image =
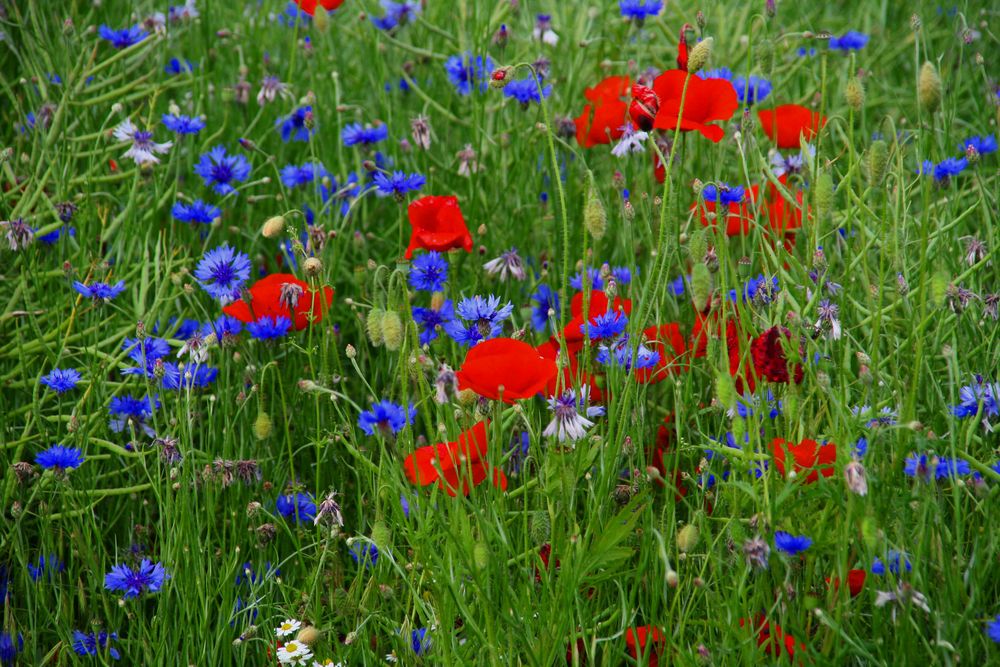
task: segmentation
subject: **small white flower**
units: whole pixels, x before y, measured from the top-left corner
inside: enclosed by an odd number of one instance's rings
[[[321,662],[319,661],[313,661],[313,667],[347,667],[346,663],[342,662],[334,662],[332,659],[328,658]]]
[[[644,143],[648,137],[648,133],[641,131],[634,131],[629,125],[623,128],[623,133],[620,141],[611,151],[614,156],[620,158],[632,153],[639,153],[644,152]]]
[[[290,641],[283,646],[278,648],[277,653],[277,658],[281,664],[300,665],[304,665],[312,656],[312,652],[306,644],[296,641]]]
[[[541,41],[547,45],[552,46],[556,46],[559,40],[559,36],[551,28],[542,29],[539,27],[534,27],[533,34],[534,38]]]
[[[301,622],[294,619],[286,619],[279,627],[275,629],[275,633],[276,637],[284,637],[293,634],[301,628]]]
[[[151,163],[159,163],[155,153],[164,154],[173,146],[172,142],[159,143],[152,141],[152,131],[141,131],[133,124],[131,120],[126,118],[113,131],[114,138],[123,142],[131,142],[131,147],[123,154],[123,158],[131,158],[136,164]]]

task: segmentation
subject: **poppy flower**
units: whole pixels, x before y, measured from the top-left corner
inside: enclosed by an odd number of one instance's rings
[[[544,543],[539,549],[538,556],[547,572],[550,569],[551,553],[552,548],[550,543]],[[541,582],[541,571],[536,564],[534,571],[536,584]],[[561,564],[560,559],[555,559],[553,564],[556,571],[560,570]]]
[[[867,571],[863,569],[850,569],[847,577],[849,593],[851,597],[857,597],[863,590],[867,575]],[[839,578],[832,578],[832,585],[835,591],[839,589],[841,582]],[[831,578],[826,578],[826,583],[831,585]]]
[[[321,6],[328,12],[337,9],[345,0],[294,0],[295,2],[303,12],[310,16],[314,15],[316,7]]]
[[[783,476],[787,474],[789,467],[787,460],[791,459],[791,468],[799,475],[808,471],[805,481],[806,485],[818,481],[820,475],[827,478],[834,475],[834,466],[837,456],[837,449],[835,444],[829,443],[822,445],[811,439],[805,439],[797,444],[790,443],[781,438],[775,438],[771,444],[772,456],[775,466]]]
[[[300,280],[291,274],[275,273],[262,278],[249,288],[249,302],[245,298],[230,304],[223,308],[223,313],[231,316],[244,323],[253,323],[265,318],[276,319],[282,317],[290,319],[295,330],[305,329],[312,322],[319,322],[332,302],[333,290],[329,287],[322,287],[322,297],[305,282]]]
[[[648,655],[648,667],[658,667],[661,654],[666,650],[666,637],[659,629],[651,625],[627,629],[625,638],[628,653],[634,659],[638,660],[644,655]],[[652,644],[649,648],[647,654],[647,644]]]
[[[688,58],[687,33],[694,30],[692,25],[685,23],[680,30],[679,34],[678,49],[678,54],[676,60],[678,69],[686,72],[688,68]]]
[[[588,397],[591,402],[600,402],[604,400],[603,390],[597,384],[594,376],[585,372],[581,373],[579,367],[579,351],[582,347],[582,340],[574,346],[568,345],[569,354],[567,355],[569,363],[564,366],[562,370],[561,384],[559,384],[560,377],[558,373],[551,378],[544,389],[544,395],[549,396],[557,396],[565,389],[579,386],[588,388]],[[554,362],[557,360],[560,349],[559,339],[553,336],[547,341],[535,348],[541,356]]]
[[[659,354],[659,359],[654,366],[646,368],[635,368],[635,375],[638,382],[645,384],[654,384],[666,379],[669,375],[676,374],[682,370],[682,366],[674,362],[686,352],[685,343],[678,324],[673,323],[646,328],[643,333],[646,340],[645,346],[652,351]]]
[[[753,624],[756,635],[758,647],[763,647],[766,655],[776,658],[780,657],[783,648],[790,658],[794,658],[797,643],[794,637],[785,633],[778,624],[769,624],[762,615],[758,614]],[[805,643],[798,642],[799,650],[805,650]],[[747,619],[739,619],[740,627],[744,627]]]
[[[557,366],[553,360],[545,358],[530,344],[508,338],[495,338],[478,343],[470,349],[462,366],[456,373],[459,389],[471,389],[481,396],[511,404],[517,400],[531,397],[543,390],[557,373]]]
[[[679,128],[683,132],[696,130],[713,142],[719,142],[726,133],[721,126],[711,124],[712,121],[725,121],[730,119],[739,106],[736,90],[729,81],[722,79],[702,79],[681,70],[669,70],[656,77],[652,88],[661,102],[652,127],[672,131]],[[684,100],[684,109],[680,109],[682,96]]]
[[[758,117],[762,128],[767,136],[775,142],[778,148],[800,148],[800,135],[805,137],[806,141],[811,141],[825,124],[827,119],[819,114],[803,106],[790,104],[779,106],[771,110],[758,110]]]
[[[580,665],[584,665],[588,664],[586,650],[586,644],[583,638],[578,638],[575,643],[577,653]],[[567,665],[573,665],[573,655],[574,643],[567,643],[566,661]]]
[[[791,340],[791,332],[784,327],[774,326],[763,332],[751,342],[751,353],[755,373],[758,378],[780,383],[790,383],[790,378],[788,365],[781,339]],[[804,373],[801,364],[795,364],[794,373],[794,382],[797,384],[802,382]]]
[[[804,210],[807,218],[811,217],[811,213],[804,201],[803,191],[799,190],[794,192],[795,201],[793,202],[785,198],[777,187],[768,182],[766,202],[769,224],[772,229],[780,234],[788,234],[802,227]],[[784,174],[777,179],[781,185],[788,188],[788,177]]]
[[[404,257],[411,260],[414,249],[420,248],[431,251],[443,252],[455,248],[462,248],[467,252],[471,252],[473,241],[465,222],[456,196],[425,196],[411,202],[408,207],[408,215],[412,230],[408,248]]]
[[[623,133],[622,127],[626,124],[627,103],[623,99],[629,89],[630,81],[629,76],[615,76],[606,78],[592,88],[587,88],[583,94],[590,104],[585,105],[580,116],[574,119],[577,142],[582,147],[587,148],[600,144],[608,144],[613,140],[619,139]]]
[[[632,100],[629,106],[629,115],[633,122],[640,130],[648,132],[653,128],[653,123],[659,108],[659,98],[652,88],[636,83],[631,90]]]
[[[691,205],[690,210],[696,210],[699,216],[701,224],[705,227],[715,227],[719,225],[720,218],[724,219],[726,235],[730,237],[749,234],[754,215],[760,186],[754,185],[749,190],[745,190],[740,200],[727,201],[728,198],[716,195],[714,199],[705,196],[703,202],[697,202]],[[721,207],[723,213],[718,212]]]
[[[626,316],[631,315],[632,305],[631,300],[616,297],[611,302],[602,290],[592,290],[589,297],[587,322],[594,327],[597,323],[596,318],[604,315],[611,310],[622,313]],[[578,292],[571,301],[571,320],[564,329],[563,333],[570,352],[575,354],[581,347],[585,337],[582,327],[584,323],[583,310],[583,292]]]
[[[472,487],[477,486],[492,473],[494,486],[507,490],[507,478],[499,468],[490,468],[485,461],[487,450],[487,436],[486,429],[488,422],[484,421],[461,433],[457,441],[420,447],[404,460],[404,470],[407,477],[411,482],[420,486],[436,483],[451,496],[456,496],[459,489],[467,496]]]
[[[655,480],[658,487],[666,487],[668,478],[673,480],[675,502],[681,502],[689,491],[683,481],[683,475],[679,468],[668,472],[666,458],[671,454],[673,447],[673,426],[674,414],[669,412],[658,429],[655,444],[647,450],[647,461],[651,467],[655,468],[663,480]]]

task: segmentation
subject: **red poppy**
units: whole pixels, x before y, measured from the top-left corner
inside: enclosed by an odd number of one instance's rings
[[[580,666],[588,664],[586,650],[586,644],[583,638],[578,638],[575,643]],[[567,643],[566,661],[567,665],[573,665],[573,652],[574,644],[570,643]]]
[[[851,597],[857,597],[863,590],[867,575],[866,570],[860,569],[850,569],[847,577],[849,593]],[[840,578],[833,578],[832,583],[834,590],[839,590],[840,582]],[[830,584],[832,579],[826,578],[826,583]]]
[[[319,322],[332,302],[333,290],[329,287],[322,287],[322,297],[305,282],[300,280],[291,274],[275,273],[267,276],[256,282],[249,290],[250,301],[242,300],[236,301],[223,308],[224,313],[246,323],[256,322],[263,317],[275,318],[280,317],[289,318],[295,330],[303,330],[312,322]]]
[[[551,553],[552,549],[550,543],[544,543],[539,549],[538,555],[546,571],[550,570]],[[541,582],[541,569],[536,565],[534,570],[536,584]],[[561,564],[560,559],[555,559],[553,564],[556,571],[560,570]]]
[[[597,384],[593,375],[580,371],[578,353],[582,346],[582,341],[574,345],[568,345],[568,363],[562,368],[561,384],[559,384],[560,377],[558,373],[551,378],[544,389],[544,395],[549,396],[554,396],[565,389],[577,386],[588,387],[588,398],[593,402],[600,402],[604,398],[602,390]],[[559,339],[553,336],[549,340],[535,348],[541,356],[554,362],[557,360],[560,348]]]
[[[678,69],[686,72],[688,68],[688,60],[687,33],[694,30],[692,25],[685,23],[680,30],[678,45],[678,54],[676,60]]]
[[[663,480],[655,480],[658,487],[667,487],[667,479],[672,479],[674,490],[674,496],[675,502],[680,502],[688,494],[688,488],[684,485],[682,472],[678,469],[668,471],[666,457],[670,455],[673,447],[672,439],[674,431],[672,425],[674,414],[669,412],[658,429],[655,445],[647,450],[647,462],[659,473]]]
[[[704,202],[697,202],[691,205],[690,210],[696,210],[704,227],[716,227],[719,223],[719,217],[725,217],[726,233],[729,237],[748,234],[754,217],[759,190],[759,186],[755,185],[746,190],[742,201],[728,204],[728,213],[718,214],[717,209],[718,205],[716,201],[705,200]],[[709,214],[713,214],[714,219],[709,219]]]
[[[571,319],[565,328],[563,334],[570,352],[575,354],[582,346],[584,335],[581,327],[584,323],[583,312],[583,292],[579,292],[571,299]],[[588,304],[588,321],[593,324],[595,318],[606,313],[610,310],[621,311],[627,316],[631,314],[632,304],[631,300],[616,297],[610,304],[607,295],[601,290],[591,290]]]
[[[781,105],[772,110],[758,110],[758,116],[762,129],[776,144],[778,148],[798,148],[800,144],[800,135],[805,137],[806,141],[810,141],[826,123],[827,119],[818,113],[799,105]]]
[[[758,647],[763,647],[766,655],[777,658],[781,655],[783,648],[790,658],[794,658],[797,643],[799,650],[805,650],[805,644],[796,641],[794,637],[785,633],[778,624],[769,624],[763,616],[758,614],[753,625],[756,633]],[[744,627],[747,619],[739,619],[740,627]]]
[[[575,119],[577,143],[581,146],[587,148],[600,144],[607,144],[622,137],[622,127],[627,123],[626,116],[628,106],[623,98],[629,89],[630,81],[629,76],[612,76],[604,79],[594,87],[585,89],[584,96],[591,104],[585,105],[582,114]]]
[[[487,450],[487,434],[486,429],[488,422],[478,422],[473,428],[462,432],[457,441],[426,446],[416,450],[404,460],[404,471],[411,482],[420,486],[436,483],[451,496],[455,496],[459,487],[466,496],[472,487],[477,486],[487,478],[491,469],[485,462]],[[494,485],[506,490],[507,480],[503,472],[497,468],[492,468]]]
[[[470,349],[461,368],[455,373],[460,390],[471,389],[481,396],[495,400],[499,399],[506,403],[512,403],[517,400],[531,397],[543,390],[557,373],[555,362],[540,355],[538,351],[528,343],[508,338],[496,338],[481,342]]]
[[[655,384],[665,379],[670,375],[679,373],[684,367],[676,361],[686,353],[685,343],[678,324],[673,323],[646,328],[643,333],[646,339],[645,347],[659,354],[659,359],[654,366],[647,368],[636,368],[635,373],[637,381],[641,383]]]
[[[777,187],[770,182],[768,183],[767,206],[768,218],[771,228],[780,234],[787,234],[800,228],[803,223],[803,211],[806,211],[806,218],[810,217],[810,212],[804,201],[803,191],[799,190],[794,192],[795,202],[791,201],[785,198]],[[788,185],[787,174],[778,178],[778,182],[787,189]]]
[[[774,326],[763,332],[751,342],[751,355],[753,360],[754,370],[758,378],[780,383],[790,383],[788,364],[781,338],[791,341],[791,332],[784,327]],[[804,374],[801,364],[796,364],[794,370],[794,380],[796,384],[802,381]]]
[[[661,654],[665,652],[667,642],[665,636],[657,627],[650,625],[640,627],[627,629],[625,639],[628,652],[631,657],[637,660],[647,653],[647,644],[651,644],[648,650],[648,667],[658,667]]]
[[[456,248],[461,248],[470,253],[474,244],[455,196],[425,196],[411,202],[408,207],[408,215],[412,230],[408,248],[405,254],[405,259],[411,259],[414,250],[418,248],[441,252]]]
[[[294,0],[301,10],[310,16],[313,16],[317,5],[321,6],[327,11],[331,11],[337,9],[345,0]]]
[[[659,108],[659,99],[652,88],[635,83],[631,91],[632,99],[628,108],[630,117],[635,125],[644,131],[650,131],[653,127],[653,123]]]
[[[682,131],[696,130],[713,142],[719,142],[726,134],[721,126],[709,124],[713,121],[724,121],[730,119],[739,106],[737,95],[731,83],[723,79],[702,79],[681,70],[668,70],[654,79],[653,88],[660,101],[660,106],[655,118],[653,127],[672,131],[678,128]],[[684,98],[684,110],[680,109],[682,94]],[[687,85],[685,94],[685,83],[687,79]]]
[[[775,438],[771,444],[772,456],[775,466],[782,475],[787,475],[786,460],[791,456],[792,466],[798,476],[808,471],[805,481],[806,485],[818,481],[820,475],[827,478],[831,477],[834,473],[834,466],[837,456],[837,449],[835,444],[829,443],[822,445],[811,439],[804,439],[798,444],[793,444],[781,438]]]

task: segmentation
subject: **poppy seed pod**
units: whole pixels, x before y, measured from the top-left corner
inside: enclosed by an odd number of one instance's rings
[[[382,323],[385,314],[384,310],[377,308],[373,308],[368,314],[366,318],[366,330],[369,340],[374,347],[380,347],[384,342]]]
[[[393,351],[399,350],[403,341],[403,325],[400,316],[394,311],[386,311],[383,316],[381,322],[382,337],[385,345],[388,350]]]
[[[696,44],[689,54],[688,59],[688,73],[694,74],[703,69],[710,59],[715,38],[707,37]]]
[[[692,299],[695,309],[702,312],[708,305],[711,298],[712,290],[712,278],[708,268],[704,263],[699,263],[694,265],[692,270],[691,285]]]
[[[276,238],[283,232],[286,224],[286,220],[282,215],[270,217],[264,224],[262,230],[262,235],[266,238]]]
[[[592,182],[591,183],[587,195],[584,211],[584,224],[586,229],[595,240],[600,240],[604,236],[607,226],[607,214]]]
[[[920,105],[932,113],[936,111],[941,101],[942,93],[942,83],[937,69],[932,62],[926,61],[920,71],[918,83],[918,98]]]
[[[862,83],[858,77],[853,77],[847,81],[845,92],[845,98],[849,106],[857,112],[864,106],[865,96],[865,91]]]
[[[259,440],[263,440],[269,437],[273,431],[273,423],[270,417],[265,411],[261,410],[258,414],[253,425],[253,430],[255,437]]]

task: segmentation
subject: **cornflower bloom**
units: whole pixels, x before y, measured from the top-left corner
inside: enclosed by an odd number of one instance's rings
[[[101,282],[92,283],[88,286],[78,281],[74,281],[73,286],[74,290],[85,297],[94,299],[96,301],[109,301],[123,292],[125,288],[125,284],[122,279],[113,285]]]
[[[776,531],[774,536],[775,542],[775,546],[783,553],[790,556],[796,555],[805,551],[812,545],[812,540],[804,535],[794,536],[787,532],[783,531]]]
[[[503,253],[498,257],[485,263],[483,267],[489,274],[494,275],[499,273],[501,282],[505,282],[509,274],[517,280],[524,280],[526,276],[523,266],[522,260],[517,252],[516,248],[511,248],[510,250]]]
[[[367,125],[364,126],[360,123],[354,123],[345,126],[342,130],[341,137],[344,145],[348,147],[358,145],[366,147],[371,146],[388,138],[388,128],[385,124]]]
[[[190,223],[210,224],[222,216],[222,210],[201,200],[196,200],[189,205],[179,201],[174,204],[171,209],[171,213],[173,218],[181,222]]]
[[[73,636],[72,647],[74,652],[81,657],[86,656],[96,656],[107,651],[108,656],[115,660],[120,660],[121,656],[118,650],[110,646],[110,642],[117,641],[118,637],[117,633],[110,633],[103,631],[97,633],[93,632],[86,633],[79,630],[73,630]]]
[[[105,588],[110,591],[121,591],[126,599],[136,597],[145,592],[155,593],[160,590],[164,583],[170,576],[166,571],[161,563],[154,563],[148,559],[143,559],[135,570],[124,564],[114,566],[111,571],[105,575]]]
[[[287,99],[292,96],[287,84],[281,82],[277,76],[269,75],[262,79],[258,93],[256,97],[259,106],[263,106],[268,103],[272,102],[279,97]]]
[[[126,29],[115,30],[103,24],[99,28],[99,33],[100,37],[107,41],[116,49],[123,49],[133,45],[141,41],[147,37],[149,33],[141,29],[138,24]]]
[[[376,195],[382,197],[393,195],[399,201],[404,201],[406,193],[418,191],[426,182],[425,177],[418,173],[410,174],[400,171],[396,171],[388,175],[380,171],[374,173],[373,180],[376,187]]]
[[[75,388],[82,377],[80,373],[75,369],[59,369],[57,368],[41,378],[39,382],[58,394],[65,393]]]
[[[495,62],[488,56],[473,56],[470,52],[462,55],[453,55],[446,61],[444,66],[449,80],[459,94],[464,96],[471,94],[474,85],[481,94],[488,89],[490,76],[495,68]]]
[[[418,290],[431,292],[442,291],[448,276],[448,263],[440,253],[435,251],[431,251],[415,258],[411,267],[408,278],[410,286]]]
[[[53,445],[35,455],[35,463],[44,469],[50,469],[56,472],[63,472],[77,468],[84,462],[84,455],[80,450],[72,447],[67,447],[60,445]]]
[[[543,331],[549,323],[551,317],[558,319],[560,308],[558,293],[549,286],[541,283],[530,299],[536,304],[532,310],[532,324],[537,331]]]
[[[211,187],[216,194],[225,195],[236,192],[233,183],[246,181],[251,171],[251,165],[245,157],[239,154],[229,156],[224,146],[219,145],[202,155],[194,168],[195,174],[201,177],[205,185]]]
[[[505,97],[516,99],[524,109],[528,108],[531,102],[540,103],[542,98],[548,98],[551,93],[551,85],[541,87],[541,80],[530,76],[529,78],[511,81],[503,88],[503,93]]]
[[[198,134],[206,125],[205,121],[200,118],[193,118],[185,115],[175,114],[163,114],[162,121],[165,127],[171,131],[179,135],[194,134]]]
[[[205,291],[224,305],[240,297],[240,289],[250,276],[251,265],[248,255],[235,250],[226,243],[206,253],[199,263],[193,275]]]
[[[152,141],[152,131],[141,131],[134,125],[130,119],[125,119],[113,130],[113,135],[116,140],[123,142],[130,142],[131,146],[122,157],[132,159],[136,164],[151,163],[158,163],[159,159],[155,154],[165,154],[172,146],[173,142],[159,143]]]
[[[383,400],[372,404],[370,410],[361,412],[358,421],[358,425],[368,436],[375,435],[376,429],[383,435],[395,435],[407,425],[412,423],[417,413],[416,408],[411,405],[406,409],[401,405],[395,404],[388,400]]]
[[[588,387],[580,387],[578,398],[576,390],[570,389],[565,390],[558,396],[547,399],[549,409],[553,414],[553,418],[543,432],[543,436],[550,437],[556,437],[561,443],[567,440],[576,441],[585,436],[588,429],[595,424],[589,417],[604,416],[605,408],[601,406],[587,406]]]
[[[415,322],[423,328],[418,337],[420,345],[425,345],[436,339],[439,334],[438,327],[442,328],[454,319],[454,308],[452,300],[444,300],[438,308],[412,307],[412,316]]]
[[[277,120],[276,124],[280,129],[281,138],[284,142],[295,141],[304,142],[308,141],[315,131],[316,124],[312,107],[307,105],[297,108],[287,116],[282,117]]]
[[[499,297],[491,295],[485,299],[479,295],[461,300],[456,309],[458,316],[467,322],[467,324],[454,320],[444,326],[445,331],[450,337],[461,345],[472,346],[483,340],[498,337],[502,332],[502,322],[508,318],[513,312],[513,305],[509,302],[501,307]]]

